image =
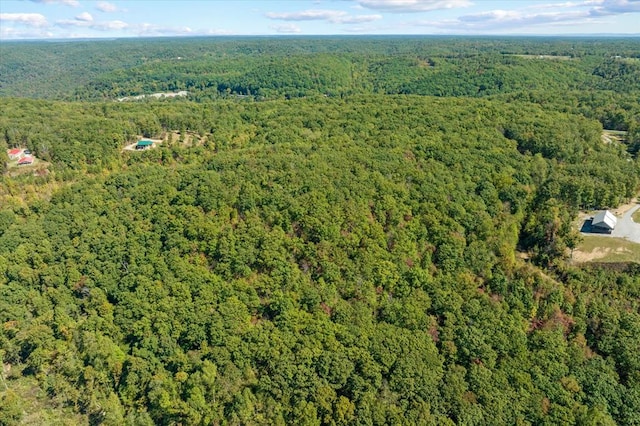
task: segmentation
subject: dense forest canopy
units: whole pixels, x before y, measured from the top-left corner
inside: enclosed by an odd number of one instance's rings
[[[243,424],[374,425],[397,424],[604,424],[640,425],[640,261],[611,268],[571,263],[570,254],[581,238],[572,223],[579,209],[614,207],[635,197],[640,187],[640,42],[636,39],[323,37],[315,38],[220,38],[0,44],[0,261],[0,424]],[[13,147],[28,149],[44,167],[16,169],[5,154]],[[119,97],[188,90],[189,96],[118,102]],[[122,149],[142,137],[163,142],[140,152]],[[603,128],[625,132],[623,142],[603,143]]]

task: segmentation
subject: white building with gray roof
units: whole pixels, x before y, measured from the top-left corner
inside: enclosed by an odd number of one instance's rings
[[[610,232],[614,230],[617,223],[617,218],[613,213],[608,210],[604,210],[596,214],[593,218],[591,225],[593,230],[597,232]]]

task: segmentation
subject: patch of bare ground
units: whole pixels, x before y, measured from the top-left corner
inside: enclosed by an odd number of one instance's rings
[[[628,240],[623,238],[616,238],[609,236],[604,236],[584,234],[583,239],[570,256],[572,263],[582,263],[605,262],[603,263],[628,262],[636,263],[640,262],[640,244]]]
[[[610,135],[607,135],[609,134],[603,132],[602,136],[601,137],[603,143],[608,144],[612,143],[613,141]]]
[[[614,143],[622,143],[626,142],[627,134],[628,133],[624,131],[608,130],[604,129],[601,136],[603,143],[607,144]]]
[[[617,254],[622,255],[622,254],[631,253],[632,251],[627,249],[623,247],[614,248],[606,247],[597,247],[590,252],[582,251],[576,248],[573,252],[572,257],[573,262],[581,263],[590,262],[596,260],[603,259],[613,254]]]
[[[210,137],[209,135],[201,136],[197,133],[193,132],[186,132],[182,133],[178,131],[174,131],[168,133],[164,135],[164,141],[173,144],[179,143],[180,144],[187,147],[199,146],[203,144],[208,137]]]
[[[570,56],[558,55],[535,55],[519,54],[515,54],[511,56],[514,56],[526,59],[536,59],[557,60],[569,60],[574,59]]]
[[[421,68],[430,68],[434,66],[434,63],[430,60],[419,60],[418,62],[418,66]]]

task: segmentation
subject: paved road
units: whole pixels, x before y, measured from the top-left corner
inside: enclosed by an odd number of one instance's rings
[[[632,216],[639,208],[640,210],[640,203],[626,212],[623,217],[618,219],[616,227],[610,235],[613,237],[624,238],[629,240],[633,242],[640,243],[640,224],[633,221]]]
[[[594,235],[606,237],[622,238],[636,243],[640,243],[640,224],[633,221],[632,216],[640,207],[639,203],[629,210],[620,218],[618,218],[616,227],[611,234],[601,233],[593,233],[589,232],[590,228],[590,221],[586,222],[583,227],[583,230],[588,232],[581,232],[585,235]]]

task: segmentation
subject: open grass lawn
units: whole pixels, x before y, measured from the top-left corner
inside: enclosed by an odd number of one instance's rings
[[[582,243],[578,246],[574,252],[573,257],[574,261],[583,262],[593,261],[602,262],[640,262],[640,244],[634,243],[623,239],[600,236],[584,235]]]
[[[7,173],[10,177],[13,177],[21,175],[34,173],[40,171],[44,171],[49,167],[50,163],[37,158],[36,157],[31,165],[24,165],[18,166],[17,164],[18,160],[12,160],[8,162]]]
[[[14,160],[10,160],[7,164],[9,170],[14,169],[29,169],[34,167],[40,163],[42,162],[42,161],[36,158],[34,158],[34,162],[32,164],[28,165],[23,165],[19,166],[18,163],[18,159]]]
[[[632,216],[633,221],[637,223],[640,223],[640,210],[637,210]]]

